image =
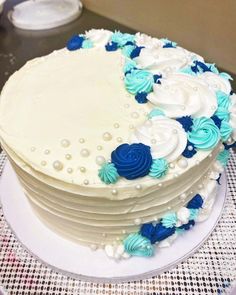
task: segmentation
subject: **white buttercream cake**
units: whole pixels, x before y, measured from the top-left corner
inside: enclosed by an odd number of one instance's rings
[[[236,120],[236,97],[231,90],[229,74],[219,72],[215,65],[207,63],[198,55],[182,48],[167,39],[158,39],[139,33],[134,35],[93,29],[84,34],[74,36],[67,42],[67,47],[30,61],[11,76],[2,90],[0,104],[0,135],[1,143],[29,201],[36,215],[51,229],[66,238],[93,249],[104,248],[108,256],[116,259],[136,256],[152,256],[158,247],[169,246],[176,237],[208,217],[214,203],[221,174],[229,156],[229,149],[234,145]]]

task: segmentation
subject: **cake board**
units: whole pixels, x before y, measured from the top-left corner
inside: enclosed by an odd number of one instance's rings
[[[221,185],[211,214],[205,222],[197,223],[195,227],[177,238],[174,242],[171,247],[158,249],[154,257],[149,258],[133,257],[127,260],[115,261],[108,258],[103,250],[91,251],[88,247],[84,247],[61,237],[46,227],[36,216],[30,206],[27,199],[24,194],[13,170],[8,161],[0,179],[0,194],[5,218],[16,237],[27,250],[40,261],[53,269],[63,274],[74,278],[92,282],[118,283],[143,279],[157,275],[172,268],[180,262],[185,260],[197,250],[211,234],[222,214],[227,192],[226,176],[223,174],[221,180]]]

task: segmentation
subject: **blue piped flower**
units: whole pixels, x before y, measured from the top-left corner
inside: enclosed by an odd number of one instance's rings
[[[199,118],[194,118],[193,120],[193,124],[191,129],[192,130],[188,132],[188,140],[192,143],[193,143],[196,148],[202,150],[210,150],[214,148],[218,143],[220,139],[220,132],[218,128],[212,119],[205,117],[201,117]]]
[[[151,241],[154,234],[155,228],[155,226],[151,223],[145,223],[147,224],[143,224],[140,229],[140,234],[144,237],[145,237]]]
[[[119,176],[116,169],[114,164],[112,163],[104,163],[101,168],[99,170],[99,174],[98,172],[99,177],[105,184],[109,184],[117,182]]]
[[[176,118],[176,119],[182,126],[186,132],[191,131],[191,128],[193,124],[193,120],[192,120],[191,116],[182,116],[184,117]]]
[[[187,224],[184,224],[179,227],[179,229],[183,229],[187,231],[188,230],[194,226],[195,225],[195,221],[194,220],[190,220]]]
[[[229,80],[233,80],[232,76],[227,73],[223,72],[222,71],[219,75],[223,78],[228,81]]]
[[[110,42],[106,44],[105,47],[106,51],[116,51],[118,48],[118,44],[114,42]]]
[[[118,47],[124,47],[122,46],[133,44],[135,37],[134,35],[126,33],[122,33],[119,31],[115,31],[117,32],[114,32],[111,38],[111,41],[115,43],[117,43]]]
[[[218,107],[215,113],[214,112],[214,116],[216,116],[221,120],[227,121],[228,122],[230,118],[230,114],[228,110],[222,107]]]
[[[216,93],[217,100],[218,104],[218,106],[224,108],[224,109],[228,109],[230,105],[230,99],[228,94],[220,90],[219,89]]]
[[[167,174],[168,170],[168,164],[167,160],[163,158],[158,158],[160,159],[154,159],[151,166],[150,170],[149,175],[150,176],[154,178],[161,178],[165,176]]]
[[[194,156],[197,152],[195,148],[194,144],[188,141],[187,140],[187,144],[185,149],[182,153],[182,155],[186,158],[190,158]]]
[[[83,41],[85,40],[84,36],[76,35],[75,35],[71,37],[67,43],[67,45],[66,45],[68,50],[72,51],[82,48]]]
[[[225,167],[227,164],[230,157],[230,153],[229,150],[224,149],[223,151],[222,151],[218,154],[216,159]]]
[[[82,48],[85,49],[89,49],[93,47],[93,44],[91,40],[87,39],[85,39],[82,44]]]
[[[145,176],[149,173],[150,168],[152,164],[152,158],[150,150],[150,147],[141,143],[135,143],[130,145],[128,144],[122,144],[115,149],[111,155],[112,162],[115,166],[119,175],[124,177],[130,180]]]
[[[190,214],[189,219],[190,220],[196,220],[197,217],[199,213],[199,209],[189,209]]]
[[[136,46],[133,50],[130,55],[130,58],[133,59],[139,56],[141,51],[144,47],[145,46]]]
[[[223,143],[224,146],[226,150],[228,150],[232,148],[236,148],[236,140],[235,142],[229,145],[225,143]]]
[[[162,76],[162,75],[155,74],[154,76],[153,74],[154,82],[154,83],[159,84],[161,84],[160,78],[161,80]]]
[[[161,220],[162,225],[167,228],[171,228],[176,226],[177,221],[177,217],[176,213],[172,212],[173,213],[169,213],[165,214]]]
[[[137,63],[136,65],[135,61],[131,60],[126,60],[123,70],[125,74],[126,76],[126,74],[131,72],[133,69],[137,69]]]
[[[211,118],[214,122],[216,126],[220,129],[222,121],[222,119],[220,119],[217,115],[213,115]]]
[[[131,53],[135,47],[132,45],[127,45],[123,47],[122,50],[122,54],[127,57],[129,58]]]
[[[211,68],[211,64],[207,64],[203,62],[196,60],[193,62],[194,64],[191,68],[194,73],[212,72]]]
[[[154,82],[153,75],[149,72],[144,70],[134,69],[129,73],[125,75],[125,85],[127,90],[132,94],[136,94],[140,92],[144,92],[149,93],[151,90],[152,92]]]
[[[170,40],[166,38],[162,38],[161,41],[164,43],[163,48],[176,48],[177,44],[176,42],[170,41]]]
[[[196,194],[188,203],[186,207],[189,209],[197,209],[201,208],[203,204],[203,200],[201,196],[198,194]]]
[[[141,104],[146,103],[148,102],[147,97],[147,93],[145,92],[138,92],[135,96],[136,101]]]
[[[233,129],[229,123],[223,120],[220,128],[220,134],[223,142],[227,141],[229,138],[233,130]]]
[[[157,116],[165,116],[164,112],[162,110],[155,108],[153,109],[152,109],[148,115],[149,120],[150,119]]]
[[[138,233],[131,233],[123,242],[124,248],[127,253],[133,256],[149,257],[153,255],[154,253],[154,249],[149,240]]]
[[[153,244],[157,242],[159,242],[167,238],[175,233],[176,228],[174,227],[167,228],[160,223],[155,226],[155,231],[151,241],[152,245]]]

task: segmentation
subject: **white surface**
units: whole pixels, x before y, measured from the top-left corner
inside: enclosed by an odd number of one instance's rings
[[[17,27],[23,29],[36,30],[49,29],[63,25],[72,21],[76,19],[80,14],[82,10],[82,3],[78,0],[30,0],[19,4],[15,6],[9,14],[9,18],[12,23]]]
[[[4,5],[4,2],[7,0],[0,0],[0,15],[2,13]]]
[[[118,263],[106,257],[105,253],[101,250],[93,252],[88,248],[80,246],[74,243],[64,239],[55,234],[44,226],[34,215],[10,165],[7,163],[0,181],[0,192],[5,217],[13,231],[24,246],[33,254],[53,268],[58,270],[68,275],[92,281],[120,282],[146,278],[157,274],[172,267],[189,256],[202,244],[212,231],[217,223],[222,211],[226,194],[226,179],[224,174],[222,178],[222,184],[219,190],[218,197],[214,206],[212,213],[207,221],[202,223],[198,223],[193,229],[178,237],[170,248],[157,249],[156,254],[153,258],[138,258],[134,257],[128,260],[121,261]]]

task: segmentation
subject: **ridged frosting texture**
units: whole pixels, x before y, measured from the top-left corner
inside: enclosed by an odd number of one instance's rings
[[[154,82],[153,76],[150,72],[136,69],[132,69],[130,73],[126,74],[125,79],[125,84],[127,91],[133,94],[136,94],[140,92],[144,92],[148,93],[152,90]]]
[[[156,116],[145,122],[143,125],[137,126],[135,130],[130,139],[131,142],[140,142],[150,146],[151,148],[152,157],[155,159],[160,158],[165,158],[169,162],[176,160],[180,156],[184,150],[186,146],[187,142],[187,135],[183,128],[181,124],[175,120],[169,118],[164,116]]]

